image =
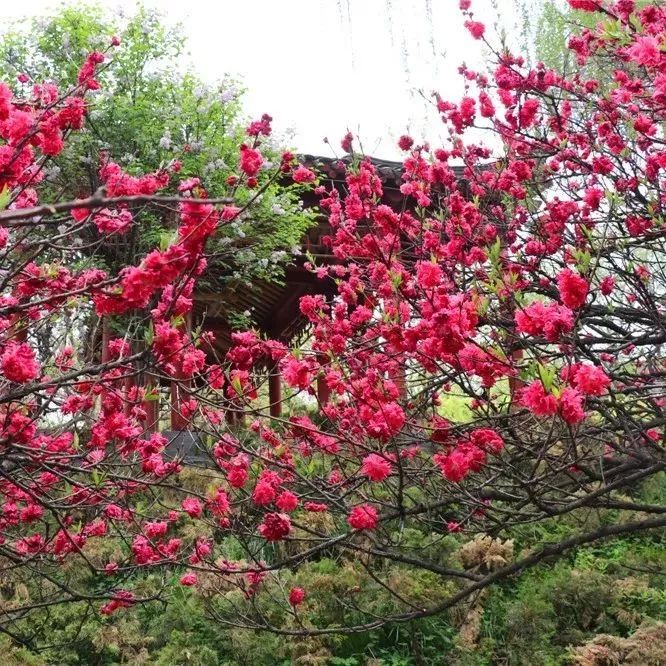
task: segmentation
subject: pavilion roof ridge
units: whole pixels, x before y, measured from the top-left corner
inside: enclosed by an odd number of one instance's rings
[[[344,178],[345,172],[344,167],[351,163],[352,157],[349,153],[339,157],[335,157],[316,155],[304,153],[297,156],[299,161],[308,166],[313,167],[321,171],[327,176],[332,179],[339,179]],[[390,181],[397,183],[402,182],[402,175],[404,171],[403,161],[389,160],[372,156],[365,156],[377,169],[380,179],[385,182]],[[464,165],[450,165],[456,175],[457,178],[462,179],[466,168]]]

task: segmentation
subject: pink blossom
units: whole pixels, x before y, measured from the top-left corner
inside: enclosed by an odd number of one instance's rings
[[[133,593],[127,590],[120,590],[115,592],[112,600],[100,607],[100,613],[104,615],[109,615],[121,608],[127,608],[134,604],[135,600],[135,597]]]
[[[481,429],[476,429],[471,432],[468,439],[477,447],[486,451],[496,454],[500,453],[504,446],[504,442],[502,438],[495,430],[485,428]]]
[[[602,294],[606,296],[610,295],[613,291],[615,287],[615,279],[611,276],[605,276],[600,283],[600,290]]]
[[[574,375],[574,383],[577,389],[586,395],[598,396],[603,394],[611,383],[610,379],[601,367],[589,364],[580,364]]]
[[[475,39],[480,39],[483,37],[485,30],[485,26],[483,23],[469,20],[465,22],[465,26],[473,37]]]
[[[182,575],[180,579],[180,584],[184,586],[193,586],[197,584],[197,577],[195,572],[190,571]]]
[[[25,383],[36,379],[40,373],[40,367],[35,358],[35,353],[28,343],[10,343],[5,349],[0,360],[0,366],[4,375],[8,380],[19,383]]]
[[[263,521],[259,528],[260,533],[268,542],[278,541],[284,539],[291,531],[291,520],[286,514],[270,513],[265,516]]]
[[[316,177],[315,173],[311,170],[302,165],[300,165],[293,171],[292,176],[294,182],[299,183],[310,183],[315,181]]]
[[[443,476],[449,481],[453,483],[459,483],[469,474],[480,470],[485,463],[487,457],[485,452],[475,444],[469,441],[465,441],[457,445],[453,450],[446,454],[438,453],[433,456],[433,460],[440,468]]]
[[[546,392],[541,382],[537,380],[532,382],[521,391],[519,398],[520,404],[528,408],[531,412],[537,416],[549,416],[557,413],[558,409],[558,402],[556,397],[550,393]]]
[[[313,380],[312,366],[305,360],[299,360],[293,357],[288,357],[282,362],[281,367],[282,375],[286,384],[294,388],[298,388],[302,390],[308,389],[311,385]]]
[[[401,135],[398,141],[398,145],[401,150],[406,151],[410,150],[414,142],[412,138],[406,135]]]
[[[567,268],[561,271],[557,277],[557,282],[561,301],[568,307],[572,309],[578,309],[584,305],[588,294],[589,284],[583,277]]]
[[[415,267],[416,271],[416,279],[419,286],[426,289],[437,287],[442,279],[442,269],[438,264],[428,261],[418,261]]]
[[[322,513],[328,511],[328,505],[324,503],[320,503],[309,501],[310,502],[305,502],[303,506],[306,511],[316,513]]]
[[[625,223],[628,231],[630,235],[635,237],[639,236],[652,228],[654,222],[650,219],[637,216],[627,216]]]
[[[574,425],[585,419],[585,412],[583,408],[583,397],[581,393],[575,389],[568,387],[563,390],[560,399],[560,413],[563,419],[568,423]]]
[[[197,518],[201,516],[202,512],[202,506],[200,501],[196,498],[192,497],[188,497],[182,501],[181,506],[184,512],[188,514],[191,518]]]
[[[288,490],[284,490],[276,499],[275,504],[281,511],[285,512],[289,512],[294,511],[297,507],[299,502],[298,498],[295,494]]]
[[[261,135],[268,136],[271,134],[271,123],[273,119],[269,114],[264,113],[259,120],[253,121],[247,129],[246,132],[249,136],[253,136],[257,137]]]
[[[155,521],[151,522],[147,522],[144,527],[144,532],[148,538],[153,539],[161,537],[165,535],[167,531],[168,527],[168,523],[163,521]]]
[[[374,507],[368,504],[362,504],[354,507],[349,514],[347,521],[350,526],[354,529],[361,530],[371,530],[376,528],[378,523],[378,512]]]
[[[634,43],[627,51],[628,56],[637,64],[649,67],[653,67],[659,65],[661,58],[660,44],[656,37],[649,35],[641,35],[636,38]]]
[[[110,234],[113,233],[125,233],[129,228],[133,221],[133,217],[130,211],[126,209],[116,210],[113,211],[107,208],[100,211],[93,216],[93,221],[100,233]]]
[[[362,469],[362,473],[370,479],[371,481],[378,482],[385,480],[392,473],[392,464],[385,458],[376,454],[370,454],[363,459]]]
[[[597,11],[599,8],[599,0],[567,0],[571,8],[584,11],[591,12]]]
[[[252,177],[257,175],[263,164],[264,160],[262,155],[258,150],[250,148],[244,144],[240,147],[240,168],[247,176]]]
[[[306,594],[304,589],[300,587],[294,587],[290,589],[289,598],[289,603],[294,607],[298,606],[304,601]]]
[[[534,336],[543,336],[550,342],[558,342],[562,336],[571,331],[574,325],[574,319],[573,312],[567,307],[554,303],[547,304],[537,301],[522,309],[516,311],[515,316],[516,327],[519,332]]]
[[[260,480],[255,487],[252,498],[255,504],[262,506],[273,502],[276,496],[276,491],[273,485],[265,481]]]

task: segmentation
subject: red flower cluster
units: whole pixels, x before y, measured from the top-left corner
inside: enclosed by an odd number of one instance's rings
[[[557,342],[574,328],[574,316],[572,311],[567,307],[554,303],[547,304],[537,301],[521,310],[517,310],[515,314],[516,327],[519,332],[532,336],[543,336],[548,342]]]
[[[249,177],[256,177],[264,162],[264,158],[258,150],[249,147],[245,145],[241,145],[240,162],[240,169]]]
[[[372,481],[377,482],[383,481],[390,476],[392,469],[391,462],[384,457],[376,454],[370,454],[363,459],[362,468],[362,473]]]
[[[291,606],[296,607],[303,603],[305,599],[306,594],[304,589],[300,587],[294,587],[290,589],[289,598],[289,602]]]
[[[537,380],[532,382],[520,392],[520,403],[526,407],[537,416],[549,416],[559,414],[564,421],[571,424],[576,424],[584,420],[586,416],[583,406],[584,397],[580,391],[570,387],[564,388],[558,397],[546,391],[541,382]]]
[[[587,298],[589,287],[587,280],[570,269],[565,269],[557,275],[557,282],[561,301],[568,307],[575,310],[581,308],[585,303]]]
[[[23,383],[31,381],[37,378],[40,373],[40,367],[35,357],[35,352],[29,344],[25,343],[10,343],[4,350],[0,359],[0,366],[5,377],[9,380],[14,382]]]
[[[572,385],[582,393],[586,395],[597,396],[604,394],[610,385],[611,380],[602,368],[588,363],[581,363],[573,365],[569,368],[565,368],[566,372],[562,372],[563,378],[571,378]]]
[[[291,520],[286,514],[270,513],[264,517],[263,521],[259,527],[259,531],[262,537],[271,542],[283,540],[291,533]]]
[[[361,530],[372,530],[376,528],[378,524],[379,518],[377,510],[372,505],[366,504],[361,504],[352,509],[347,519],[348,524],[354,529]]]
[[[486,461],[488,453],[499,454],[504,446],[504,441],[498,433],[489,429],[477,429],[470,432],[468,438],[461,440],[453,446],[451,450],[446,453],[438,453],[433,456],[433,460],[440,468],[444,477],[453,484],[461,481],[471,473],[480,471]]]
[[[302,165],[300,165],[293,171],[292,176],[294,182],[302,184],[315,182],[316,177],[315,173],[311,170]]]

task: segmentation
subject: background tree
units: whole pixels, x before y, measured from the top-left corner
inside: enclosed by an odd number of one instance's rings
[[[571,7],[598,14],[595,26],[569,42],[583,67],[567,76],[540,64],[531,69],[509,52],[495,52],[493,76],[463,71],[478,89],[456,104],[436,97],[437,108],[450,132],[450,144],[436,150],[405,137],[404,207],[393,210],[381,204],[382,185],[371,163],[360,156],[347,173],[347,192],[328,191],[322,200],[334,230],[331,240],[340,297],[332,303],[306,297],[300,305],[313,327],[313,353],[290,352],[247,335],[229,355],[241,374],[235,390],[244,394],[252,410],[254,385],[246,374],[256,360],[279,353],[286,382],[308,393],[314,378],[322,375],[333,393],[321,427],[298,415],[285,422],[258,419],[254,429],[265,442],[259,472],[255,477],[256,444],[234,443],[217,459],[233,485],[240,465],[249,475],[237,483],[253,506],[235,532],[252,561],[268,553],[252,537],[295,543],[297,550],[280,551],[265,562],[267,595],[280,596],[290,568],[324,552],[359,561],[375,600],[392,593],[401,612],[385,614],[369,600],[351,597],[340,605],[358,622],[340,619],[347,631],[367,631],[388,622],[405,622],[453,608],[499,580],[598,539],[665,526],[662,503],[643,503],[636,487],[664,470],[663,334],[664,260],[661,183],[664,55],[662,48],[666,17],[663,7],[571,1]],[[254,599],[244,608],[221,595],[211,601],[216,618],[294,635],[326,634],[333,628],[303,625],[296,611],[288,628]],[[582,508],[597,519],[564,538],[516,554],[512,537],[527,524],[547,525],[557,534],[558,518]],[[439,599],[408,596],[396,584],[394,563],[450,583]],[[464,423],[443,419],[438,406],[450,395],[465,397],[471,413]],[[502,142],[498,155],[466,138],[470,128],[483,125]],[[454,559],[437,545],[459,530],[473,538]],[[462,160],[469,188],[465,197],[450,164]],[[596,59],[613,72],[613,82],[591,79]],[[467,26],[474,38],[482,39],[485,27],[468,14]],[[618,521],[616,511],[630,511],[634,519]]]
[[[59,88],[54,82],[34,83],[15,92],[5,84],[0,85],[0,175],[2,242],[2,323],[0,404],[2,408],[0,467],[2,507],[0,556],[3,580],[7,583],[2,630],[12,635],[11,625],[33,609],[47,610],[66,601],[107,600],[106,612],[131,604],[133,592],[121,590],[107,578],[114,568],[101,564],[127,541],[112,536],[113,546],[90,558],[82,552],[89,539],[107,536],[106,520],[133,521],[122,500],[148,489],[140,477],[153,478],[160,493],[172,486],[166,479],[181,470],[178,462],[164,457],[166,438],[152,431],[148,408],[160,383],[186,386],[195,379],[213,389],[225,384],[221,367],[207,364],[198,339],[195,344],[184,322],[192,308],[192,294],[218,259],[225,238],[234,237],[254,219],[259,220],[266,199],[289,202],[293,196],[275,185],[291,171],[293,156],[287,152],[271,167],[270,116],[249,124],[236,145],[237,173],[227,179],[222,197],[211,196],[198,177],[179,177],[184,166],[173,158],[149,173],[125,170],[106,152],[100,154],[96,172],[100,187],[88,192],[62,190],[54,198],[54,183],[45,177],[77,132],[81,132],[93,105],[89,92],[101,90],[100,74],[108,67],[107,48],[89,53],[70,87]],[[89,334],[112,316],[121,326],[99,346],[89,345]],[[109,253],[109,246],[122,247],[137,229],[142,242],[133,244],[131,262],[123,263],[121,252]],[[156,238],[141,234],[152,215],[164,221],[167,234]],[[40,581],[29,601],[15,593],[36,577]],[[291,233],[308,220],[297,215]],[[108,36],[107,42],[121,50],[119,38]],[[160,501],[149,494],[140,504]],[[261,268],[252,275],[271,275]],[[121,502],[108,504],[112,494]]]
[[[111,34],[118,38],[121,45],[114,57],[114,66],[99,73],[100,90],[94,91],[85,129],[71,136],[63,153],[52,160],[41,186],[52,200],[68,200],[93,194],[100,187],[99,164],[107,153],[130,173],[137,174],[160,170],[177,161],[183,178],[197,176],[212,197],[234,192],[233,183],[239,172],[238,146],[243,140],[248,121],[242,114],[243,90],[239,82],[226,75],[215,85],[206,84],[187,67],[186,41],[179,27],[168,24],[158,12],[141,7],[129,16],[91,4],[74,7],[64,6],[51,16],[19,21],[4,28],[0,52],[0,73],[19,92],[28,90],[34,81],[54,80],[65,86],[75,84],[81,55],[99,48]],[[278,280],[313,217],[302,210],[296,190],[282,187],[277,181],[264,186],[261,197],[254,201],[252,218],[239,218],[216,239],[215,259],[208,276],[211,289],[232,291],[262,280]],[[173,231],[173,221],[161,211],[143,211],[129,234],[119,243],[109,243],[100,256],[109,265],[119,268],[156,243],[164,242]],[[264,148],[267,166],[280,161],[279,140],[271,136]]]

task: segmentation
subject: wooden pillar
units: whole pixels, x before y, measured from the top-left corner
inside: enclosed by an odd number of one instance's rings
[[[325,369],[328,362],[328,358],[325,354],[319,353],[317,355],[317,359],[320,365],[320,371],[317,377],[317,398],[321,408],[329,402],[330,396],[330,389],[325,379]]]
[[[17,343],[23,343],[27,341],[28,327],[22,322],[21,313],[15,313],[11,318],[10,338]],[[28,313],[24,313],[27,320],[28,318]]]
[[[171,430],[176,431],[188,430],[191,421],[182,414],[182,403],[187,399],[188,389],[191,385],[191,380],[187,379],[179,372],[171,383]],[[191,331],[191,310],[185,317],[185,321],[180,328],[186,334],[189,343],[189,338]]]
[[[102,364],[108,363],[110,359],[110,352],[109,345],[111,338],[111,333],[107,318],[102,318],[102,345],[101,360]]]
[[[268,381],[269,401],[269,412],[271,417],[280,417],[282,412],[282,397],[281,376],[278,364],[276,363],[269,371]]]
[[[516,401],[519,396],[519,392],[525,385],[525,383],[518,375],[508,377],[510,405],[514,408]],[[514,367],[523,359],[523,349],[515,349],[510,353],[510,358]],[[511,333],[515,335],[515,330]]]
[[[124,411],[126,416],[129,417],[135,402],[130,402],[130,395],[133,389],[137,384],[137,372],[138,372],[133,363],[128,365],[125,371],[127,374],[124,380],[124,392],[125,400]],[[133,354],[132,344],[130,344],[129,356]],[[136,400],[135,396],[134,400]]]
[[[231,426],[242,426],[245,422],[245,415],[244,411],[240,405],[235,402],[231,402],[229,406],[225,412],[225,416],[227,423]]]
[[[514,369],[523,357],[523,350],[519,348],[514,347],[517,336],[514,320],[516,308],[516,302],[508,297],[505,302],[500,306],[500,310],[507,322],[511,322],[508,326],[504,337],[504,341],[507,349],[507,357]],[[499,229],[500,251],[500,260],[503,271],[508,271],[510,267],[510,262],[507,254],[510,243],[506,226],[501,224]],[[519,393],[525,384],[518,376],[508,376],[509,400],[509,410],[512,411],[516,409],[516,404]]]
[[[402,400],[406,399],[407,395],[407,383],[406,368],[404,363],[405,362],[401,360],[398,368],[394,374],[392,379],[398,389],[399,399]]]
[[[189,419],[184,416],[182,412],[182,404],[186,398],[185,383],[182,378],[177,378],[171,384],[171,430],[176,431],[180,431],[187,430],[189,426]]]
[[[100,376],[107,371],[106,365],[111,361],[110,343],[111,339],[111,330],[108,318],[103,316],[101,319],[101,326],[102,338],[101,342],[102,346],[101,351],[101,359],[102,371],[100,372]],[[118,389],[118,381],[110,382],[102,381],[102,390],[100,396],[100,404],[103,404],[105,397],[110,393],[115,393]],[[123,413],[127,413],[125,409]]]
[[[155,432],[158,430],[159,414],[159,391],[151,374],[146,372],[144,375],[144,387],[146,395],[152,396],[152,399],[145,399],[143,402],[143,408],[146,413],[146,417],[144,423],[144,427],[147,432]]]

